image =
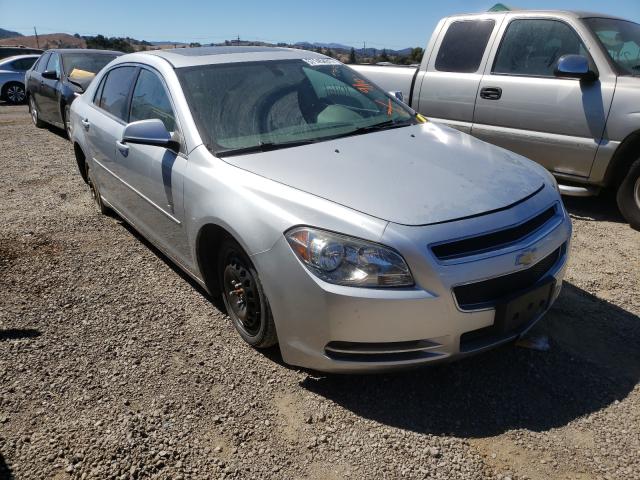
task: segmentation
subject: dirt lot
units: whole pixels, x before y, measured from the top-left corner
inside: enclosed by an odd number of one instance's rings
[[[244,346],[228,321],[198,288],[120,220],[99,215],[77,172],[71,147],[60,132],[32,127],[25,108],[0,105],[0,330],[0,478],[280,478],[284,479],[481,478],[640,478],[640,234],[623,223],[610,199],[568,200],[575,227],[570,266],[561,298],[536,331],[550,335],[551,351],[541,352],[509,346],[465,361],[393,375],[353,376],[323,376],[284,366],[276,349],[263,354]]]

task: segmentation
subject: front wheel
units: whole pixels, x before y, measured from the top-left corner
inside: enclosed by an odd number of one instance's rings
[[[2,92],[2,95],[7,102],[14,105],[25,103],[24,102],[26,98],[26,94],[24,85],[18,82],[10,82],[5,85]]]
[[[629,223],[632,228],[640,231],[640,157],[631,166],[626,176],[620,185],[618,189],[616,197],[618,206],[623,216]]]
[[[236,242],[229,240],[223,243],[219,254],[218,269],[219,281],[226,310],[240,336],[249,344],[257,348],[265,348],[275,345],[277,341],[276,329],[271,311],[256,270],[248,257]]]

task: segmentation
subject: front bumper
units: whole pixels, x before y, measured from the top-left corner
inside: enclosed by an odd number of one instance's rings
[[[270,251],[253,256],[273,312],[283,359],[290,364],[322,371],[347,373],[389,370],[448,360],[483,351],[513,340],[528,330],[543,316],[543,312],[514,331],[491,334],[496,314],[496,308],[486,306],[468,312],[459,307],[453,292],[455,286],[501,276],[528,268],[515,265],[514,259],[521,250],[534,247],[540,259],[561,250],[557,259],[545,273],[544,281],[555,280],[548,308],[559,295],[566,268],[571,227],[567,214],[559,203],[561,214],[553,224],[527,239],[523,244],[515,244],[501,250],[452,262],[439,262],[428,249],[426,238],[454,238],[455,230],[482,231],[489,225],[507,224],[515,218],[520,218],[537,205],[521,205],[510,211],[438,226],[414,227],[389,225],[380,242],[398,249],[408,262],[417,284],[411,289],[369,289],[338,286],[321,281],[306,270],[293,253],[283,236]],[[482,332],[471,342],[464,342],[470,332]]]

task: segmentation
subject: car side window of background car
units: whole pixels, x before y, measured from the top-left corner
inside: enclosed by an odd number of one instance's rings
[[[137,67],[118,67],[109,71],[101,87],[101,93],[97,103],[98,107],[118,118],[126,122],[127,120],[128,102],[128,98],[130,90],[135,78]]]
[[[472,21],[458,21],[451,23],[442,41],[435,63],[436,70],[443,72],[472,73],[477,72],[495,24],[495,20],[474,20]]]
[[[561,21],[541,19],[522,19],[512,21],[508,27],[501,44],[494,64],[493,73],[499,74],[533,76],[544,77],[554,77],[554,71],[557,61],[561,56],[569,54],[576,54],[588,56],[584,45],[573,28]]]
[[[129,122],[150,119],[160,119],[170,133],[176,129],[175,115],[170,101],[162,80],[154,73],[145,69],[141,69],[132,96]]]
[[[45,71],[55,71],[59,79],[61,77],[60,60],[59,55],[56,53],[52,53],[48,61]]]
[[[34,63],[36,59],[37,58],[21,58],[23,59],[18,59],[13,62],[12,61],[12,65],[13,69],[20,71],[25,71],[29,69]]]

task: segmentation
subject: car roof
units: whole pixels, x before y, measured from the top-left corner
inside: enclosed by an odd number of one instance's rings
[[[179,68],[200,65],[245,62],[294,59],[329,58],[324,55],[306,50],[277,47],[251,46],[214,46],[212,47],[178,48],[138,52],[132,55],[143,54],[157,56],[166,60],[175,68]]]
[[[123,52],[109,50],[95,49],[70,48],[67,49],[61,48],[55,49],[49,49],[45,52],[55,52],[60,54],[71,53],[88,53],[107,54],[123,55]]]
[[[515,16],[525,14],[530,15],[558,15],[566,17],[579,18],[606,18],[629,21],[629,20],[619,17],[611,15],[594,12],[575,10],[543,10],[513,9],[513,10],[493,12],[478,12],[447,16],[449,18],[453,18],[459,16]]]

